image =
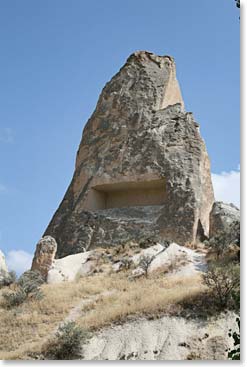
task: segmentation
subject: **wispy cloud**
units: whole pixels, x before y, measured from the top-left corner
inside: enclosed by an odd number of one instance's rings
[[[0,128],[0,142],[5,143],[13,143],[14,141],[14,136],[13,129],[9,128]]]
[[[239,165],[237,170],[233,170],[228,172],[221,172],[220,174],[216,174],[212,173],[212,178],[215,196],[216,201],[222,201],[228,203],[232,203],[236,205],[238,207],[240,207],[240,165]]]
[[[30,269],[31,267],[33,255],[23,250],[10,250],[6,255],[6,262],[9,270],[13,270],[19,275],[21,274],[25,271]]]

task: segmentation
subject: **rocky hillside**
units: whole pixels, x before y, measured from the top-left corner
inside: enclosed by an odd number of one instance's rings
[[[106,249],[100,248],[80,254],[70,255],[62,259],[54,259],[47,272],[47,284],[41,285],[42,297],[35,298],[32,293],[19,304],[10,304],[4,293],[17,294],[21,286],[16,284],[0,289],[0,359],[57,359],[54,344],[59,327],[68,326],[72,321],[86,336],[79,339],[79,354],[66,356],[67,359],[105,360],[145,360],[227,359],[227,349],[232,347],[233,341],[228,335],[229,328],[237,331],[236,318],[238,309],[230,302],[224,305],[220,304],[212,289],[204,282],[204,276],[208,271],[208,256],[213,250],[202,244],[196,249],[187,248],[174,243],[158,242],[152,244],[143,242],[139,243],[131,241],[123,245]],[[42,240],[43,247],[52,242],[49,237]],[[229,260],[238,263],[227,255]]]

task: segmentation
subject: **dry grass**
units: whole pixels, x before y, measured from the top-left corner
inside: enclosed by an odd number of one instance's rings
[[[44,285],[42,289],[44,293],[44,298],[40,301],[36,301],[25,303],[17,308],[7,310],[2,307],[0,309],[0,359],[17,358],[25,354],[26,350],[32,350],[31,345],[39,345],[46,338],[67,315],[71,308],[75,306],[83,296],[86,296],[91,293],[90,287],[85,287],[79,283],[65,283],[57,285]],[[97,293],[97,288],[93,290]]]
[[[132,282],[127,278],[128,272],[121,273],[108,275],[100,274],[81,279],[77,282],[54,285],[44,285],[42,289],[45,295],[44,300],[25,303],[16,309],[8,310],[0,307],[0,359],[23,359],[28,358],[29,351],[39,353],[42,346],[74,307],[84,298],[86,299],[103,292],[112,291],[109,295],[101,296],[95,301],[81,309],[77,322],[84,328],[94,330],[115,322],[123,322],[127,316],[158,315],[173,305],[204,291],[200,277],[185,277],[181,278],[156,274],[152,275],[148,278],[140,278]]]
[[[200,277],[186,278],[176,278],[160,276],[158,277],[141,278],[135,281],[131,282],[124,278],[113,276],[111,279],[111,285],[110,289],[116,289],[116,292],[106,297],[100,299],[91,310],[78,319],[81,326],[88,329],[97,329],[115,322],[123,322],[127,316],[134,315],[134,316],[155,315],[166,311],[170,306],[180,302],[187,298],[200,293],[205,289],[201,282]]]

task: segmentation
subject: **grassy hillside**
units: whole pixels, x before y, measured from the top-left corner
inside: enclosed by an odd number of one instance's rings
[[[40,352],[44,343],[53,336],[59,325],[66,320],[75,320],[77,324],[88,330],[95,330],[112,323],[123,322],[127,316],[137,317],[141,315],[148,315],[156,318],[161,314],[169,311],[171,307],[186,299],[199,294],[205,290],[200,277],[191,277],[165,276],[161,274],[152,274],[148,278],[142,277],[130,282],[128,278],[128,271],[114,274],[98,274],[85,278],[78,279],[78,281],[60,284],[49,285],[45,284],[41,287],[45,297],[41,300],[29,301],[13,309],[5,309],[3,298],[0,298],[1,305],[0,310],[0,359],[21,359],[32,358],[35,354]]]

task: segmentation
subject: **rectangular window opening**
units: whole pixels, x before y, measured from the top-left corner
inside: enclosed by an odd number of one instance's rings
[[[98,185],[91,188],[89,194],[87,201],[87,210],[98,210],[114,208],[118,208],[138,206],[144,206],[163,205],[165,201],[166,195],[165,183],[165,179],[155,179],[157,180],[143,181],[127,182],[123,181],[121,182]]]

